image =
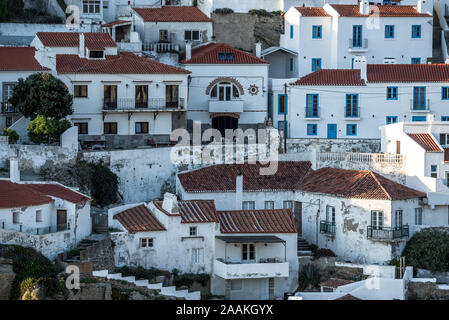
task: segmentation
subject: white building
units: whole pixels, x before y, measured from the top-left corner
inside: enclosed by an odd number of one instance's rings
[[[20,182],[20,174],[18,170],[18,158],[12,158],[10,164],[10,179],[0,179],[0,187],[2,196],[0,202],[0,243],[19,245],[26,247],[32,247],[52,260],[57,254],[67,251],[73,248],[82,240],[92,233],[92,224],[90,212],[90,206],[91,198],[58,183],[50,182]]]
[[[12,125],[21,116],[17,109],[8,101],[12,96],[14,88],[20,78],[26,79],[30,75],[37,72],[48,71],[48,69],[39,64],[35,57],[35,48],[29,47],[0,47],[0,84],[1,88],[0,93],[1,112],[0,123],[0,131],[3,132],[3,129]]]
[[[115,243],[116,262],[118,266],[126,265],[141,266],[148,268],[153,267],[170,271],[176,268],[184,273],[211,273],[211,293],[218,295],[222,295],[229,299],[270,299],[282,297],[285,292],[292,292],[297,287],[298,262],[296,254],[297,242],[296,230],[291,210],[268,210],[216,211],[213,200],[177,200],[175,195],[166,194],[163,201],[154,201],[138,205],[129,205],[111,209],[109,213],[110,224],[121,231],[112,233],[111,237]]]
[[[239,127],[245,129],[249,127],[256,128],[264,124],[267,114],[268,62],[260,58],[260,44],[257,44],[258,57],[222,43],[213,42],[192,48],[187,44],[186,53],[180,56],[180,62],[183,67],[191,72],[188,119],[194,121],[200,121],[204,127],[210,127],[220,130],[224,136],[224,129],[235,129]]]
[[[102,136],[108,146],[131,147],[142,146],[160,139],[167,144],[172,130],[186,125],[187,95],[187,82],[189,71],[153,61],[128,52],[117,52],[116,45],[108,33],[38,33],[33,43],[37,50],[36,57],[42,64],[51,68],[57,77],[63,81],[74,95],[73,114],[68,117],[71,122],[79,128],[80,139],[88,144]]]
[[[291,84],[288,91],[287,118],[289,138],[318,138],[341,139],[349,138],[380,139],[379,127],[383,125],[398,122],[425,121],[432,118],[443,121],[449,120],[448,108],[449,104],[449,84],[448,80],[449,66],[436,64],[422,65],[388,64],[366,65],[365,57],[358,57],[354,64],[354,69],[322,69],[303,77]],[[284,109],[283,102],[280,98],[284,91],[273,92],[273,123],[282,125],[284,118]]]

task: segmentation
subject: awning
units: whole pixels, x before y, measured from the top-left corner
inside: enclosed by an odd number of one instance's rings
[[[286,241],[276,236],[268,235],[264,235],[250,236],[246,235],[244,236],[216,236],[216,239],[218,239],[227,243],[285,243]]]

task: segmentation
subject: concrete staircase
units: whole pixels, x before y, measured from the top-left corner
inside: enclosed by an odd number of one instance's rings
[[[136,280],[134,276],[123,277],[121,273],[109,273],[108,270],[99,270],[97,271],[93,271],[93,276],[97,277],[110,279],[115,280],[119,280],[134,284],[140,287],[145,287],[149,289],[155,290],[159,290],[159,294],[166,296],[172,296],[179,298],[183,298],[186,300],[201,300],[201,295],[199,291],[191,292],[187,290],[177,290],[175,286],[163,287],[162,283],[151,284],[148,280]]]
[[[298,257],[307,257],[312,256],[312,253],[311,248],[307,241],[300,237],[298,237],[297,247],[297,251]]]
[[[439,63],[444,63],[442,51],[441,35],[442,29],[440,25],[440,24],[437,13],[434,10],[433,17],[433,47],[432,45],[433,50],[431,62],[434,64]],[[447,35],[446,33],[446,37],[447,39]]]

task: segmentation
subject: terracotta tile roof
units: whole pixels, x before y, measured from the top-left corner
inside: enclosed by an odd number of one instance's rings
[[[337,278],[330,278],[329,280],[322,282],[318,285],[325,287],[336,288],[340,286],[346,285],[354,282],[355,281],[343,279]]]
[[[191,60],[185,60],[185,54],[180,55],[180,63],[185,64],[269,64],[269,62],[246,52],[239,50],[228,45],[223,43],[210,43],[192,49]],[[218,55],[220,53],[232,53],[232,60],[219,60]]]
[[[60,184],[54,183],[40,183],[38,184],[25,184],[29,187],[40,193],[62,199],[76,204],[80,203],[84,201],[92,200],[91,198],[64,186]]]
[[[351,295],[352,294],[347,294],[343,296],[336,299],[334,300],[363,300],[361,299],[360,299]]]
[[[166,228],[162,224],[155,216],[148,207],[144,205],[141,205],[131,208],[114,215],[114,219],[117,219],[120,223],[128,232],[133,233],[137,232],[160,231],[166,231]]]
[[[449,148],[444,148],[444,162],[449,162]]]
[[[332,17],[321,7],[295,7],[296,10],[299,11],[302,16],[307,17]]]
[[[368,82],[449,82],[449,65],[445,64],[367,64],[367,72]]]
[[[359,5],[353,5],[335,4],[330,6],[335,9],[340,16],[347,17],[367,17],[378,12],[379,17],[431,17],[431,15],[426,13],[419,13],[413,6],[397,5],[381,5],[377,6],[373,5],[370,5],[370,11],[369,15],[364,15],[360,13],[360,9]]]
[[[0,47],[0,71],[46,71],[51,70],[41,66],[35,58],[35,53],[36,49],[33,47]]]
[[[102,25],[102,27],[111,27],[124,24],[131,24],[132,22],[133,21],[117,20],[109,23],[107,23]]]
[[[54,201],[52,198],[37,191],[25,184],[12,183],[11,181],[7,180],[0,180],[0,208],[14,208],[30,206],[35,206],[53,202]]]
[[[212,22],[212,20],[204,14],[201,10],[196,7],[192,6],[164,6],[160,8],[133,8],[136,13],[142,17],[145,22]]]
[[[270,210],[251,210],[229,211],[217,211],[218,219],[220,223],[220,229],[221,233],[297,233],[293,216],[291,209],[272,209]]]
[[[236,187],[236,177],[239,172],[243,175],[243,191],[250,191],[277,190],[293,190],[302,180],[311,167],[311,163],[307,161],[289,162],[278,162],[278,168],[275,174],[271,175],[260,175],[260,169],[263,168],[260,163],[254,164],[225,164],[215,165],[183,173],[178,174],[179,180],[185,191],[190,192],[206,192],[229,191],[234,192]]]
[[[106,56],[106,60],[90,60],[86,58],[81,58],[77,55],[56,55],[56,71],[61,74],[63,73],[104,74],[189,74],[190,71],[161,63],[127,52],[122,52],[116,56]]]
[[[39,32],[35,35],[40,39],[44,46],[51,47],[79,47],[79,40],[80,34],[76,32]],[[97,49],[98,50],[103,49],[107,47],[117,47],[116,43],[108,33],[99,33],[90,32],[84,33],[85,39],[85,45],[87,49],[93,50]]]
[[[217,222],[217,219],[215,205],[213,200],[178,200],[178,206],[180,210],[180,215],[183,223],[202,223]],[[153,203],[157,209],[170,216],[174,216],[162,208],[163,201],[153,201]]]
[[[320,69],[301,78],[291,85],[321,85],[340,86],[344,86],[351,85],[358,86],[365,85],[365,81],[360,78],[360,71],[356,69]]]
[[[313,171],[309,171],[303,182],[295,189],[301,191],[328,194],[340,197],[379,200],[401,200],[426,197],[425,193],[409,188],[403,185],[388,179],[372,171],[350,170],[331,168],[326,167]]]
[[[416,134],[406,134],[411,138],[417,143],[427,152],[442,152],[444,151],[440,146],[433,138],[430,133],[420,133]]]

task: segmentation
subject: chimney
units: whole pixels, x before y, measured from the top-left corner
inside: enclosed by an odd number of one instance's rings
[[[176,195],[167,192],[167,193],[164,194],[164,198],[162,206],[162,208],[170,214],[179,214],[179,209]]]
[[[235,210],[242,210],[242,206],[243,188],[243,176],[241,172],[239,171],[236,176],[236,182],[235,205]]]
[[[360,3],[360,14],[367,15],[369,15],[369,1],[367,0],[361,0]]]
[[[85,56],[85,37],[83,33],[80,33],[79,38],[79,56],[82,58],[86,57]]]
[[[20,182],[20,175],[18,159],[17,157],[11,157],[10,160],[10,181],[15,183]]]
[[[256,57],[257,56],[259,58],[261,58],[261,52],[262,50],[260,41],[258,41],[255,46]]]
[[[360,78],[366,81],[367,83],[367,62],[365,57],[363,56],[356,56],[354,59],[354,69],[359,69],[360,71]]]
[[[424,0],[418,0],[417,3],[417,5],[416,10],[420,13],[426,13],[424,12],[425,10],[425,5],[426,1]]]
[[[190,41],[187,41],[186,43],[186,47],[185,58],[187,61],[191,59],[191,57],[192,45]]]

